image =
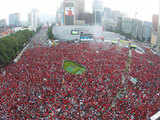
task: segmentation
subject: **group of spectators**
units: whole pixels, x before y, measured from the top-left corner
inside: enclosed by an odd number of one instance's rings
[[[114,45],[109,46],[104,43],[67,43],[63,42],[54,47],[49,48],[47,47],[39,47],[27,50],[18,63],[9,65],[2,70],[0,74],[0,119],[5,120],[33,120],[31,119],[40,120],[116,120],[147,120],[154,114],[160,110],[160,57],[155,55],[149,51],[146,50],[145,54],[140,54],[132,50],[132,56],[128,71],[126,69],[126,65],[128,61],[128,48],[120,48]],[[86,72],[81,75],[70,74],[63,69],[63,60],[71,60],[86,67]],[[131,81],[131,78],[135,78],[138,81],[135,83]]]

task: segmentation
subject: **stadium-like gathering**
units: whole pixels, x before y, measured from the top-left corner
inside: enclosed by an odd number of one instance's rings
[[[135,50],[132,50],[132,56],[128,57],[129,52],[129,48],[124,48],[114,45],[107,45],[107,43],[72,43],[62,42],[54,47],[39,47],[28,49],[17,63],[13,63],[1,70],[0,77],[0,120],[28,120],[32,119],[39,120],[109,120],[146,120],[160,110],[160,57],[154,54],[150,51],[146,49],[144,54],[137,53]],[[69,73],[63,69],[63,64],[64,60],[70,60],[84,66],[86,70],[83,74],[78,75]]]

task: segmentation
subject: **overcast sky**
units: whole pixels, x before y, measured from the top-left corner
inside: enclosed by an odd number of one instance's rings
[[[11,13],[18,12],[21,14],[21,18],[22,20],[26,20],[27,16],[27,13],[33,8],[37,8],[42,13],[46,13],[50,15],[55,15],[56,13],[57,5],[60,5],[60,1],[63,1],[61,0],[2,0],[0,4],[1,4],[0,9],[0,19],[3,18],[7,19],[9,14]],[[152,19],[152,15],[154,14],[158,14],[158,6],[159,8],[158,0],[102,0],[104,6],[111,8],[114,10],[119,10],[124,13],[131,17],[133,17],[136,11],[137,12],[138,12],[137,18],[139,18],[143,20],[146,20],[151,21]],[[94,0],[86,0],[86,7],[85,5],[86,11],[92,11],[92,1]]]

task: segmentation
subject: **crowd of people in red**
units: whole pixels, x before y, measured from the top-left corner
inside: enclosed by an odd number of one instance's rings
[[[33,120],[31,119],[40,120],[116,120],[147,120],[154,114],[160,110],[160,57],[155,55],[148,51],[144,54],[140,54],[132,50],[132,56],[130,65],[130,69],[126,72],[126,67],[128,56],[128,48],[117,48],[117,46],[107,46],[106,44],[98,43],[67,43],[63,42],[56,46],[51,48],[43,47],[39,47],[27,50],[18,63],[8,65],[0,74],[0,119],[3,120]],[[66,72],[63,68],[63,60],[71,60],[80,64],[86,67],[86,72],[81,75],[74,75]],[[131,77],[136,78],[137,82],[136,83],[130,82]]]

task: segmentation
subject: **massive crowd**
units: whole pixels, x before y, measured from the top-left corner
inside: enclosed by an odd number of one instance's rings
[[[65,42],[51,48],[43,47],[39,47],[27,50],[18,63],[9,65],[2,70],[0,74],[0,119],[5,120],[33,120],[31,119],[40,120],[116,120],[147,120],[151,116],[160,110],[160,57],[153,54],[149,51],[146,50],[146,54],[140,54],[132,50],[132,55],[129,69],[126,70],[126,65],[128,61],[128,48],[119,48],[113,44],[109,46],[103,43],[65,43]],[[81,75],[74,75],[66,72],[62,66],[64,60],[71,60],[80,64],[86,67],[86,72]],[[131,78],[134,78],[138,81],[135,83],[131,81]]]

